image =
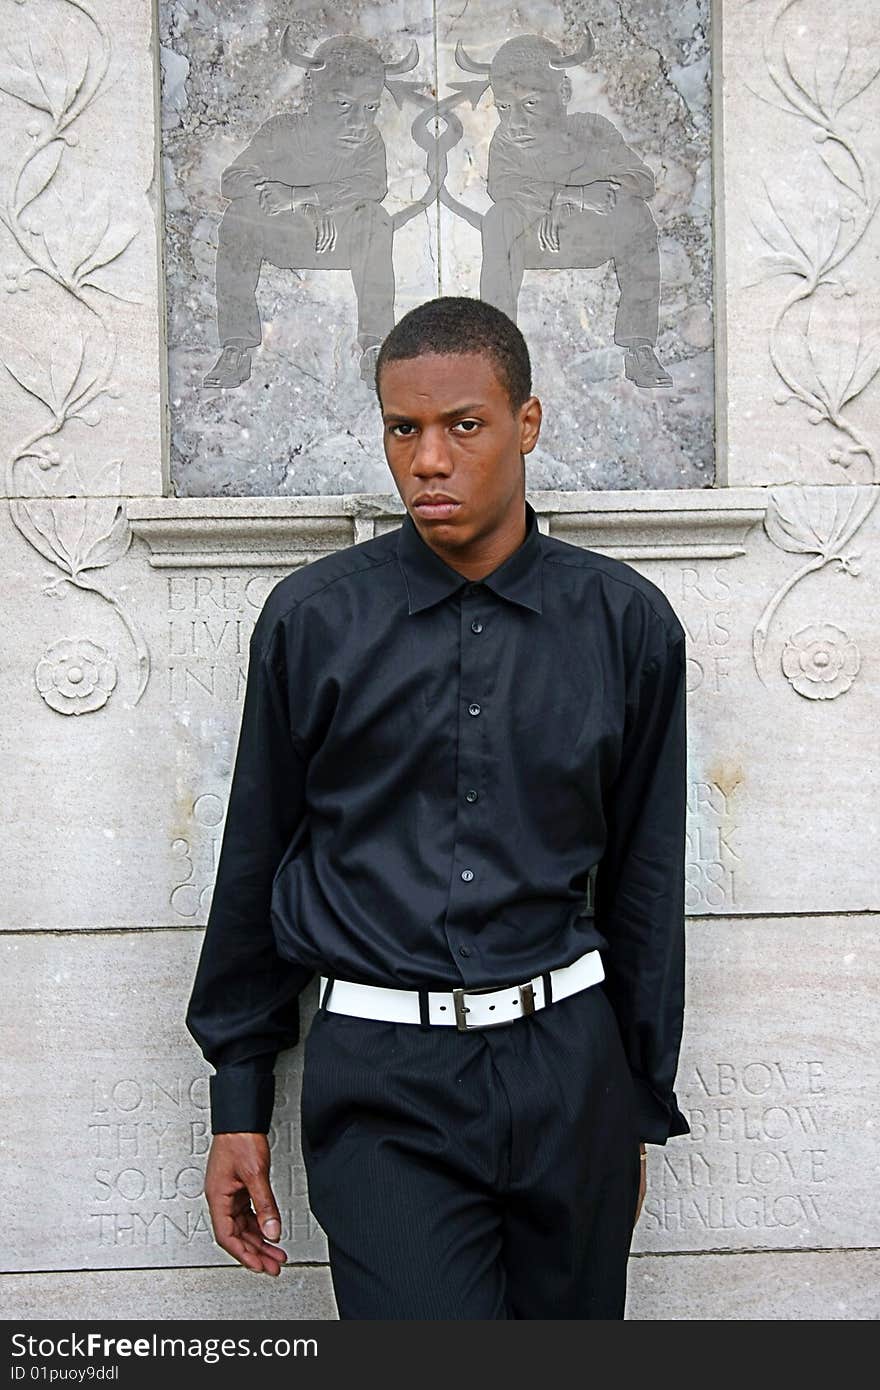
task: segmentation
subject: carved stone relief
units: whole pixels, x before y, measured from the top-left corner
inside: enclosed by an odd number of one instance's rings
[[[73,587],[99,595],[117,611],[134,649],[137,683],[134,703],[142,697],[149,675],[149,653],[138,623],[123,601],[96,573],[123,556],[132,539],[122,498],[122,458],[101,458],[99,446],[83,447],[82,426],[90,434],[103,424],[110,402],[123,395],[117,372],[118,335],[112,310],[114,302],[131,304],[112,272],[140,232],[138,227],[118,214],[111,191],[88,178],[88,159],[80,158],[78,125],[106,89],[113,45],[108,24],[84,0],[64,0],[48,6],[43,0],[17,0],[0,38],[0,93],[14,103],[17,133],[26,132],[28,148],[6,168],[0,186],[0,223],[7,230],[14,257],[4,269],[4,286],[10,297],[26,293],[30,302],[20,316],[5,314],[0,339],[0,364],[13,388],[14,420],[28,421],[5,460],[5,487],[12,521],[23,539],[61,572],[48,574],[42,593],[62,599]],[[65,638],[38,664],[35,684],[49,705],[63,714],[101,709],[114,685],[109,658],[95,656],[94,643]],[[68,657],[77,645],[81,655]]]
[[[706,0],[695,0],[692,30],[664,3],[657,19],[629,20],[606,0],[583,15],[540,0],[493,29],[491,15],[474,30],[466,13],[404,0],[397,27],[382,39],[380,11],[368,1],[342,17],[306,3],[295,15],[271,2],[260,30],[233,37],[233,21],[213,24],[188,0],[166,0],[160,8],[173,409],[172,454],[179,493],[375,493],[389,489],[373,382],[379,343],[406,308],[442,292],[481,295],[520,322],[532,350],[549,424],[529,465],[533,487],[646,484],[681,486],[706,466],[711,408],[701,370],[711,363],[711,305],[690,306],[703,293],[688,259],[709,279],[708,207],[683,159],[698,163],[702,189],[708,172]],[[682,56],[675,87],[668,72],[659,98],[650,85],[663,50]],[[565,335],[577,340],[560,371],[553,354],[563,340],[551,324],[556,313],[568,316]],[[533,323],[535,296],[548,304],[539,328]]]
[[[759,677],[765,682],[764,653],[771,621],[787,593],[805,576],[833,563],[853,578],[861,572],[850,544],[878,501],[877,444],[853,414],[852,406],[867,389],[875,390],[880,363],[880,333],[867,325],[855,280],[845,267],[872,226],[880,199],[864,140],[864,115],[880,70],[880,43],[865,42],[855,11],[845,7],[817,45],[817,9],[812,0],[783,0],[771,9],[760,40],[766,72],[764,89],[745,83],[752,96],[796,120],[802,132],[801,162],[794,178],[780,169],[747,198],[748,214],[762,247],[752,288],[781,277],[785,286],[768,326],[770,362],[780,384],[772,397],[776,407],[801,407],[811,425],[831,427],[824,459],[850,474],[849,487],[788,485],[770,490],[764,526],[770,540],[784,550],[810,556],[769,599],[753,631],[753,658]],[[857,645],[830,622],[787,636],[780,655],[781,669],[796,692],[809,698],[834,698],[849,689],[861,665]],[[798,442],[796,463],[777,454],[775,460],[790,476],[809,476],[823,462]]]

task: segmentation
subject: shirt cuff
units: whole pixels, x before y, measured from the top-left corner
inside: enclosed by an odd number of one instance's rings
[[[212,1134],[232,1132],[251,1132],[268,1134],[273,1112],[275,1092],[274,1071],[266,1070],[265,1062],[232,1064],[220,1068],[209,1079]]]
[[[646,1143],[665,1144],[668,1138],[689,1134],[690,1126],[680,1110],[674,1092],[664,1101],[648,1083],[638,1077],[633,1077],[636,1097],[638,1131],[640,1140]]]

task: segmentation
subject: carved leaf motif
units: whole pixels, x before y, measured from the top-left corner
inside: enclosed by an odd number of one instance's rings
[[[827,400],[824,389],[818,379],[805,335],[796,322],[792,313],[780,322],[776,334],[776,341],[788,374],[804,391],[808,392],[827,405]]]
[[[880,369],[880,334],[875,334],[866,340],[864,348],[840,404],[844,404],[859,394],[870,382]]]
[[[50,559],[72,577],[84,570],[102,567],[113,563],[123,555],[131,542],[131,533],[121,500],[112,498],[79,498],[61,503],[39,499],[29,500],[22,507],[39,539],[30,538],[43,555]]]
[[[81,268],[81,274],[91,274],[118,259],[134,239],[138,232],[138,228],[124,223],[119,223],[114,227],[107,229],[99,244],[86,265]]]
[[[755,281],[748,282],[753,285],[758,283],[762,280],[783,274],[797,274],[802,276],[807,272],[802,262],[794,257],[783,253],[769,253],[757,258],[754,263],[754,267],[759,273]]]
[[[23,345],[14,341],[5,335],[0,335],[0,360],[10,374],[22,388],[54,412],[54,395],[51,381],[43,364]]]
[[[827,195],[815,200],[813,206],[813,216],[816,235],[816,251],[815,264],[818,269],[824,267],[831,258],[837,246],[841,228],[839,204],[836,197]]]
[[[12,43],[8,41],[0,44],[0,89],[9,95],[25,102],[39,110],[49,111],[49,105],[43,89],[38,80],[29,56],[18,48],[13,48]]]
[[[811,301],[807,331],[807,344],[817,377],[823,387],[824,397],[835,413],[839,411],[856,368],[861,342],[861,327],[857,311],[850,296],[834,301],[829,294],[817,293]]]
[[[37,14],[32,12],[29,16],[26,42],[32,58],[35,74],[45,95],[49,110],[56,120],[63,114],[68,84],[68,72],[63,52],[51,31],[42,22]]]
[[[88,547],[83,551],[82,569],[92,569],[112,564],[123,555],[131,543],[132,536],[123,503],[117,499],[90,498],[86,504],[90,526]]]
[[[50,352],[49,373],[54,401],[58,412],[62,411],[69,395],[77,379],[83,362],[84,342],[83,334],[78,326],[74,325],[69,338],[60,343],[57,334],[53,335]]]
[[[838,90],[838,110],[851,101],[875,80],[880,70],[880,62],[875,49],[862,45],[855,49],[854,57],[852,54],[842,77]]]
[[[854,485],[842,487],[792,485],[771,489],[764,521],[765,532],[774,544],[788,552],[823,555],[840,550],[855,533],[870,511],[875,501],[872,487],[868,485]]]
[[[762,177],[761,181],[766,197],[766,203],[756,199],[748,205],[749,216],[758,233],[772,251],[790,255],[802,251],[792,237],[785,223],[781,220],[764,181]]]
[[[72,219],[69,231],[71,249],[70,262],[72,269],[78,269],[86,263],[100,245],[108,230],[111,216],[109,202],[105,194],[99,193],[89,204],[81,203],[79,209]]]
[[[825,112],[834,112],[837,88],[848,59],[849,45],[843,46],[826,42],[818,43],[815,61],[815,81],[818,104]]]
[[[69,110],[81,90],[89,69],[89,51],[79,27],[70,22],[70,15],[66,12],[63,30],[63,39],[62,50],[64,54],[67,74],[67,79],[63,105],[65,112]]]
[[[20,212],[37,198],[52,180],[57,170],[65,145],[63,140],[52,140],[30,160],[24,168],[18,188],[19,196],[18,206]]]
[[[861,198],[864,190],[858,167],[852,155],[844,145],[835,140],[828,140],[819,146],[820,158],[834,177],[849,190]]]

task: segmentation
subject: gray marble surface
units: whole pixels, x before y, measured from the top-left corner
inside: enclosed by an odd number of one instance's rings
[[[532,352],[535,390],[545,407],[544,429],[526,468],[530,488],[710,487],[714,483],[709,42],[709,0],[657,0],[651,5],[536,1],[511,8],[494,0],[400,0],[335,9],[307,0],[292,9],[280,1],[161,0],[162,133],[172,489],[177,496],[332,494],[389,490],[368,350],[407,309],[442,292],[508,300]],[[324,105],[329,41],[355,99],[377,98],[362,120],[363,145],[346,141],[354,119]],[[556,246],[541,243],[540,201],[593,183],[585,207],[563,201]],[[536,87],[559,106],[524,144],[507,138]],[[518,298],[510,300],[509,259],[519,218],[528,244]],[[373,85],[369,74],[378,61],[398,68]],[[217,362],[224,342],[238,355]],[[320,74],[307,60],[325,57]]]

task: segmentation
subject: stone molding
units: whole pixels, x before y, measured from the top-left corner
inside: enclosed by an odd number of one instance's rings
[[[404,506],[395,494],[349,494],[336,496],[303,496],[284,498],[139,498],[128,501],[127,512],[132,533],[148,544],[150,564],[158,569],[194,566],[301,564],[327,552],[364,540],[403,521]],[[765,517],[767,497],[764,489],[565,492],[526,492],[545,533],[625,559],[728,558],[746,554],[746,534]]]

